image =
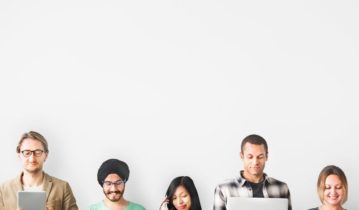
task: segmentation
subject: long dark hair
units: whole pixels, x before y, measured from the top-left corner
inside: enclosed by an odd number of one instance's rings
[[[186,176],[179,176],[172,180],[167,190],[166,195],[169,200],[168,206],[169,210],[176,210],[173,204],[173,196],[177,188],[177,187],[182,186],[187,190],[190,196],[191,200],[191,205],[190,210],[202,210],[200,203],[199,197],[195,186],[193,181],[190,177]]]

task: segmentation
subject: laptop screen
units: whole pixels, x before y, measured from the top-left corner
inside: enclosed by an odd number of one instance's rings
[[[228,197],[227,202],[226,209],[229,210],[288,210],[288,199],[284,198],[262,198],[242,197]]]

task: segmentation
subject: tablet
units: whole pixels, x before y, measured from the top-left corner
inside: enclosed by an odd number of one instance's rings
[[[284,198],[259,198],[239,197],[231,197],[227,199],[227,210],[288,210],[288,199]]]
[[[26,210],[45,210],[46,206],[46,193],[44,192],[39,192],[23,191],[19,191],[18,194],[17,198],[17,202],[18,208]]]

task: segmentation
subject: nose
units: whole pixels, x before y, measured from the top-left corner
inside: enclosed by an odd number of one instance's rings
[[[111,192],[112,190],[116,190],[116,188],[115,184],[111,184],[110,188]]]
[[[179,205],[183,204],[183,200],[180,196],[177,200],[177,201]]]
[[[28,157],[30,161],[33,161],[35,158],[34,153],[31,153],[29,157]]]

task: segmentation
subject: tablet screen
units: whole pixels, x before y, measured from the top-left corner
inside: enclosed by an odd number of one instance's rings
[[[39,192],[23,191],[19,191],[17,196],[18,208],[26,210],[45,210],[46,206],[46,193],[44,192]]]

